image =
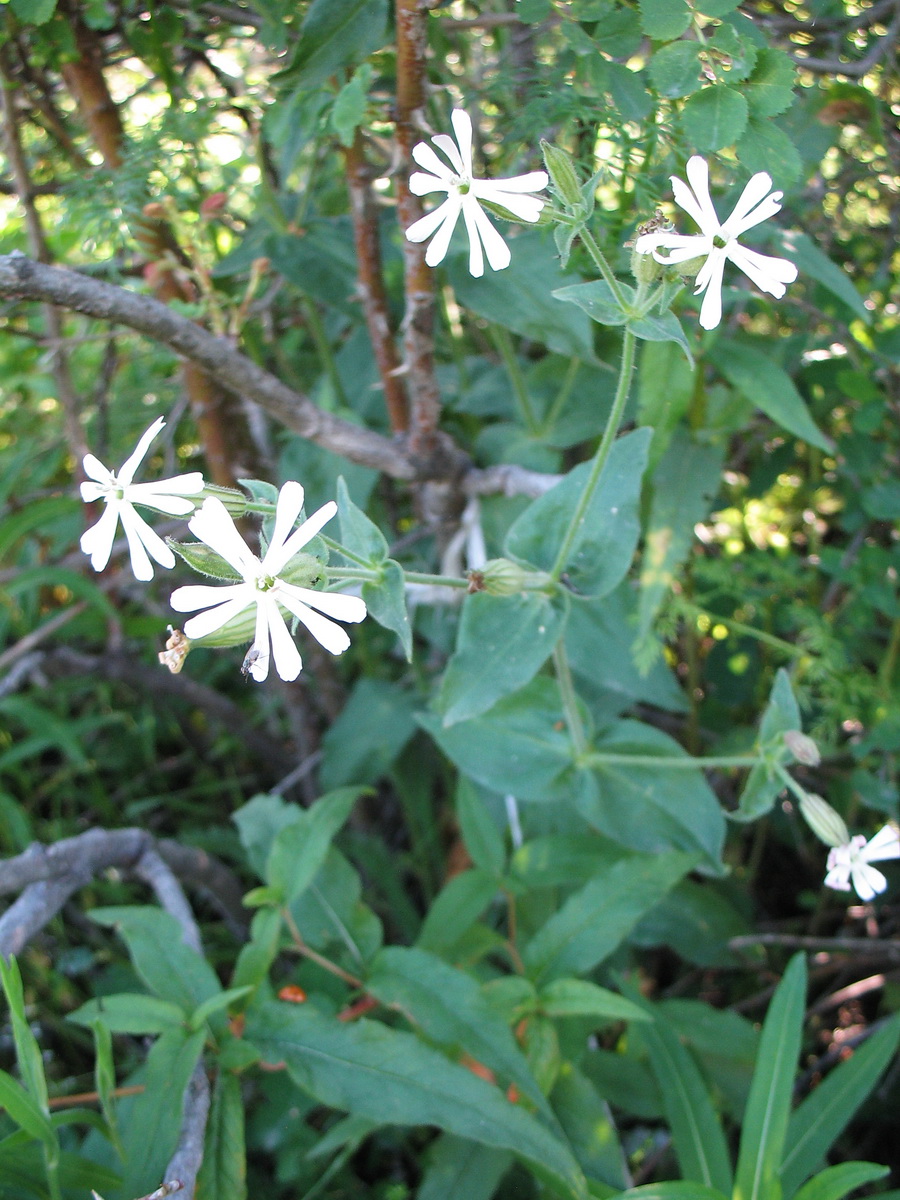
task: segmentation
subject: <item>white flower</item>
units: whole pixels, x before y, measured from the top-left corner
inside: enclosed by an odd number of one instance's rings
[[[289,481],[281,488],[276,507],[275,525],[271,542],[261,561],[248,547],[223,504],[217,498],[208,498],[189,524],[190,531],[228,562],[242,577],[243,582],[224,586],[190,585],[176,589],[171,598],[172,607],[181,612],[209,609],[185,622],[184,633],[188,639],[200,639],[218,630],[251,607],[256,606],[255,639],[244,661],[246,672],[259,682],[268,676],[270,651],[279,677],[287,681],[296,679],[302,668],[302,660],[289,632],[280,608],[294,615],[329,652],[340,655],[351,644],[346,632],[329,617],[354,624],[366,617],[366,606],[360,598],[303,588],[278,577],[290,561],[336,513],[337,507],[333,500],[319,509],[297,529],[293,528],[303,505],[304,491],[300,483]]]
[[[690,186],[677,177],[671,177],[675,202],[689,214],[702,231],[696,235],[681,235],[670,232],[645,233],[636,240],[635,249],[641,253],[651,253],[659,263],[678,264],[703,256],[707,257],[696,277],[695,295],[705,292],[699,319],[702,328],[711,329],[718,325],[722,316],[721,291],[725,262],[729,260],[742,270],[760,289],[778,298],[785,294],[786,286],[797,278],[797,266],[784,259],[767,256],[741,245],[738,240],[743,233],[780,211],[783,192],[771,191],[772,179],[766,172],[755,173],[747,184],[732,213],[724,223],[719,220],[709,194],[708,165],[701,156],[692,156],[687,163],[686,172]],[[665,256],[660,253],[661,248],[670,252]]]
[[[137,503],[171,515],[187,515],[197,506],[186,497],[203,491],[204,483],[201,472],[193,472],[153,483],[134,484],[132,480],[153,439],[166,423],[161,416],[143,434],[135,450],[117,474],[108,469],[91,453],[83,458],[83,467],[90,480],[80,484],[82,498],[88,503],[103,499],[106,507],[98,522],[85,532],[79,541],[82,551],[90,557],[93,568],[101,572],[109,562],[118,522],[121,522],[129,547],[132,568],[137,580],[150,581],[154,574],[149,555],[162,566],[171,569],[175,563],[174,553],[135,510],[133,505]]]
[[[884,875],[870,864],[875,861],[900,858],[900,833],[892,826],[886,825],[867,842],[863,835],[854,836],[849,842],[833,848],[828,854],[825,885],[836,890],[849,891],[851,884],[862,901],[871,901],[877,893],[883,892],[888,885]]]
[[[479,200],[487,200],[504,208],[524,222],[536,222],[546,201],[527,193],[547,187],[548,177],[544,170],[506,179],[478,180],[473,178],[472,151],[472,124],[467,112],[457,109],[450,114],[457,141],[442,133],[431,140],[445,155],[452,167],[447,166],[427,143],[418,143],[411,152],[415,161],[430,173],[414,172],[409,179],[410,191],[419,196],[437,192],[447,192],[447,198],[440,206],[417,221],[406,230],[407,239],[419,243],[434,235],[424,257],[428,265],[435,266],[445,258],[460,212],[464,219],[470,243],[469,269],[473,276],[480,277],[484,271],[482,243],[491,269],[498,270],[508,267],[510,260],[509,249],[480,206]]]

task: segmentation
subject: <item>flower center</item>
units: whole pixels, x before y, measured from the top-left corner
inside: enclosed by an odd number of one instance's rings
[[[471,189],[471,185],[470,182],[464,179],[459,179],[457,182],[457,189],[460,195],[465,195],[469,193]]]
[[[720,234],[715,234],[712,239],[714,247],[721,249],[726,248],[729,243],[727,239],[723,238]]]
[[[256,577],[255,583],[256,589],[263,592],[271,590],[275,585],[277,581],[276,577],[266,574],[262,574]]]

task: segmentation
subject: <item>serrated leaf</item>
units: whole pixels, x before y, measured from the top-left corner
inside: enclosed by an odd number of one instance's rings
[[[648,910],[695,865],[697,857],[676,852],[661,855],[634,855],[621,860],[572,895],[532,938],[524,948],[523,959],[532,979],[549,981],[567,974],[588,972],[615,951],[643,914]]]
[[[802,171],[802,163],[798,150],[786,133],[769,119],[757,118],[751,115],[747,128],[738,143],[737,150],[741,163],[752,172],[766,171],[780,185],[787,185],[798,179]]]
[[[435,705],[446,727],[482,714],[504,697],[518,690],[531,680],[553,651],[565,624],[565,606],[540,593],[533,592],[497,597],[481,591],[465,599],[459,627],[456,650],[449,660]]]
[[[365,58],[381,45],[387,34],[387,14],[384,0],[313,0],[305,16],[293,61],[285,74],[289,75],[292,83],[301,83],[307,90],[316,87],[339,69]]]
[[[687,99],[681,114],[681,122],[686,138],[697,152],[713,152],[733,144],[739,139],[747,125],[748,117],[748,103],[742,93],[722,84],[715,84],[696,92]]]
[[[680,37],[691,25],[692,13],[685,0],[640,0],[639,7],[643,32],[649,37],[658,41],[670,41]]]
[[[509,1103],[501,1091],[408,1034],[365,1020],[349,1025],[308,1010],[270,1005],[250,1013],[245,1032],[271,1062],[284,1062],[293,1080],[322,1104],[380,1122],[401,1125],[433,1125],[455,1135],[518,1155],[535,1173],[566,1196],[582,1199],[587,1195],[583,1177],[568,1148],[524,1109]]]
[[[703,82],[700,66],[700,45],[693,41],[677,41],[663,47],[653,54],[648,67],[650,77],[655,87],[662,97],[671,99],[683,97],[699,90]]]
[[[744,87],[751,115],[760,118],[772,117],[786,111],[794,101],[793,90],[796,78],[796,68],[791,58],[785,51],[772,47],[760,49],[755,68]]]
[[[803,440],[827,453],[833,451],[833,443],[818,427],[813,420],[806,404],[789,375],[775,362],[770,354],[755,345],[728,340],[717,343],[709,355],[721,373],[737,390],[781,427]]]

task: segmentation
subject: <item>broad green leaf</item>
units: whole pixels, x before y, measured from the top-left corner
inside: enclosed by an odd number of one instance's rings
[[[293,60],[285,75],[289,74],[292,83],[301,83],[307,90],[316,87],[341,68],[354,64],[379,48],[387,36],[387,14],[384,0],[313,0],[305,16]]]
[[[456,813],[465,846],[475,866],[498,877],[506,866],[506,853],[502,836],[478,788],[467,777],[460,775],[456,792]]]
[[[137,1034],[160,1034],[172,1029],[186,1027],[187,1013],[179,1005],[152,995],[120,993],[89,1001],[70,1014],[67,1019],[77,1024],[93,1028],[98,1023],[111,1032]]]
[[[728,1194],[732,1187],[732,1172],[727,1144],[720,1120],[698,1067],[673,1030],[667,1026],[664,1012],[657,1011],[656,1020],[640,1028],[640,1036],[648,1047],[651,1067],[659,1083],[681,1175]],[[647,1012],[653,1012],[652,1007],[647,1005]]]
[[[742,93],[722,84],[713,84],[692,95],[686,100],[681,116],[681,123],[685,134],[693,148],[700,153],[717,151],[736,142],[745,129],[748,118],[748,104]]]
[[[402,567],[395,561],[390,559],[381,564],[379,581],[365,581],[362,586],[362,598],[366,604],[369,616],[385,628],[397,634],[408,662],[412,660],[412,631],[407,607],[405,577]]]
[[[388,556],[388,545],[381,531],[359,507],[352,501],[344,477],[340,476],[337,482],[337,501],[341,535],[341,545],[365,565],[376,566],[383,562]]]
[[[265,877],[266,862],[277,834],[295,821],[303,810],[297,804],[285,802],[278,794],[258,794],[232,814],[232,819],[237,827],[250,867],[260,879]]]
[[[331,124],[345,148],[352,146],[356,130],[363,122],[365,115],[368,89],[372,79],[373,69],[369,63],[365,63],[354,72],[351,79],[340,91],[335,99],[331,114]]]
[[[470,976],[444,962],[435,955],[417,948],[387,947],[376,956],[366,980],[366,989],[385,1004],[397,1007],[411,1018],[429,1040],[446,1048],[464,1052],[491,1069],[504,1084],[513,1083],[550,1117],[545,1098],[537,1086],[508,1026],[485,999],[478,983]]]
[[[335,790],[320,798],[308,810],[299,810],[296,820],[277,834],[269,854],[266,866],[266,879],[268,884],[279,891],[285,904],[292,904],[310,885],[324,863],[332,841],[347,819],[360,794],[360,787],[349,787]]]
[[[480,592],[465,598],[459,626],[456,649],[448,664],[435,705],[446,727],[482,714],[504,697],[518,690],[530,681],[551,654],[564,626],[565,605],[535,591],[499,597]]]
[[[56,0],[9,0],[10,6],[17,18],[25,24],[42,25],[48,22],[54,14],[56,7]]]
[[[754,172],[767,171],[781,185],[788,185],[800,177],[803,167],[799,152],[784,130],[770,118],[751,116],[748,125],[738,142],[737,149],[741,163],[746,169]],[[790,236],[789,232],[781,234],[783,238]],[[801,267],[801,276],[805,273]]]
[[[612,326],[623,325],[629,318],[630,308],[621,306],[606,280],[597,280],[589,282],[577,284],[558,289],[552,293],[556,299],[577,305],[595,321],[604,326]],[[627,284],[619,284],[627,306],[634,304],[635,290]]]
[[[123,1122],[122,1140],[125,1152],[125,1167],[121,1195],[126,1197],[141,1196],[157,1187],[177,1143],[182,1121],[184,1093],[203,1048],[206,1036],[205,1031],[198,1031],[187,1036],[180,1030],[165,1033],[157,1039],[149,1053],[142,1079],[144,1091],[137,1096],[128,1111],[127,1122]]]
[[[55,1146],[56,1136],[48,1116],[41,1108],[39,1104],[22,1085],[5,1071],[0,1070],[0,1105],[14,1122],[31,1137],[48,1146]]]
[[[631,1181],[625,1156],[609,1105],[589,1078],[567,1061],[562,1067],[551,1095],[551,1102],[579,1162],[589,1180],[598,1180],[618,1190],[627,1187]]]
[[[438,895],[429,910],[422,927],[418,941],[420,949],[437,952],[452,947],[482,914],[497,892],[498,883],[495,875],[477,868],[454,876]]]
[[[698,42],[691,41],[676,41],[661,48],[653,55],[648,67],[651,80],[662,97],[674,99],[686,96],[700,89],[702,82],[699,57],[701,48]]]
[[[878,1080],[890,1064],[900,1041],[900,1018],[895,1017],[890,1020],[849,1057],[837,1065],[803,1101],[791,1115],[788,1125],[785,1154],[780,1167],[780,1176],[784,1197],[790,1197],[821,1162],[825,1155],[874,1088]]]
[[[652,499],[645,527],[643,556],[641,561],[638,640],[648,633],[666,595],[675,581],[676,574],[695,544],[694,526],[708,516],[711,498],[719,487],[724,447],[695,442],[686,430],[679,429],[674,434],[667,450],[652,474]]]
[[[492,1148],[448,1134],[443,1134],[429,1147],[428,1162],[416,1195],[416,1200],[490,1200],[513,1160],[509,1152]]]
[[[638,503],[652,431],[644,427],[625,435],[614,443],[569,552],[564,568],[567,580],[575,592],[596,597],[611,592],[628,572],[639,535]],[[532,502],[514,523],[507,534],[505,552],[511,557],[545,570],[552,569],[561,543],[582,496],[593,464],[586,462],[574,468],[556,486]]]
[[[823,1170],[807,1182],[797,1193],[794,1200],[841,1200],[850,1192],[868,1183],[881,1179],[890,1174],[890,1167],[860,1160],[840,1164]]]
[[[856,317],[869,324],[873,318],[856,287],[846,272],[826,255],[807,234],[793,230],[782,232],[781,239],[787,255],[796,265],[802,277],[808,277],[820,284],[851,309]]]
[[[776,423],[797,437],[826,452],[833,450],[832,442],[815,424],[802,397],[790,377],[773,359],[770,352],[758,346],[728,340],[719,342],[713,347],[710,356],[716,367],[735,388]]]
[[[595,790],[583,790],[578,800],[579,811],[599,831],[634,850],[658,852],[673,848],[701,855],[700,870],[715,874],[722,874],[721,853],[727,824],[719,802],[707,783],[701,769],[689,766],[689,756],[672,738],[653,727],[625,719],[608,727],[594,742],[589,761],[594,768]],[[678,760],[678,768],[666,765],[672,759]],[[659,757],[659,767],[647,761]]]
[[[565,725],[558,690],[552,680],[539,676],[516,694],[501,701],[485,714],[445,729],[437,716],[421,713],[417,719],[452,761],[468,775],[500,794],[513,793],[521,800],[551,801],[573,794],[572,770],[576,752]]]
[[[524,948],[523,959],[531,977],[540,983],[570,974],[588,972],[615,951],[642,915],[647,911],[696,864],[696,857],[681,853],[671,852],[657,855],[633,855],[621,860],[573,894],[533,937]]]
[[[792,959],[773,997],[763,1027],[753,1080],[747,1103],[741,1135],[733,1200],[762,1200],[776,1194],[790,1112],[793,1084],[800,1048],[806,991],[806,964],[802,954],[797,954]]]
[[[744,86],[743,90],[749,104],[751,114],[759,118],[769,118],[786,111],[794,101],[793,89],[796,79],[796,68],[787,51],[771,46],[760,49],[754,70]]]
[[[725,1200],[724,1195],[713,1187],[689,1181],[669,1181],[640,1186],[621,1193],[617,1200]]]
[[[571,887],[586,883],[607,871],[618,862],[632,859],[632,854],[616,843],[589,830],[577,835],[550,834],[527,841],[515,851],[510,864],[510,875],[528,890],[551,887]]]
[[[746,949],[740,953],[728,949],[730,938],[751,934],[753,926],[732,902],[726,889],[718,887],[716,881],[706,880],[702,882],[685,880],[676,887],[641,921],[632,934],[632,942],[643,947],[668,946],[687,961],[706,967],[737,967],[746,963]]]
[[[640,9],[641,23],[644,33],[653,40],[668,42],[680,37],[691,25],[692,13],[685,0],[640,0]]]
[[[221,991],[215,972],[202,956],[183,942],[181,928],[175,918],[160,909],[150,906],[123,906],[93,909],[89,916],[102,925],[115,928],[126,942],[136,971],[150,991],[187,1012],[193,1012],[196,1007]]]
[[[637,338],[654,343],[665,342],[673,342],[681,347],[692,366],[694,361],[690,344],[678,319],[671,311],[661,315],[650,313],[638,318],[629,319],[626,326]]]
[[[244,1200],[247,1194],[246,1181],[246,1159],[244,1141],[244,1108],[239,1077],[221,1070],[216,1077],[207,1125],[203,1159],[196,1187],[196,1200]]]
[[[578,1016],[591,1016],[606,1021],[635,1021],[644,1022],[650,1019],[645,1010],[623,996],[588,981],[574,978],[561,978],[553,981],[541,990],[537,999],[540,1009],[545,1015],[553,1017]]]
[[[330,725],[323,738],[323,758],[319,776],[322,786],[329,790],[351,784],[375,784],[386,775],[416,730],[415,713],[417,698],[410,690],[387,680],[362,677],[356,683],[338,718]]]
[[[455,1135],[498,1149],[512,1151],[563,1197],[585,1197],[584,1179],[567,1146],[523,1109],[510,1103],[500,1090],[409,1035],[365,1019],[349,1026],[308,1009],[269,1005],[249,1013],[246,1034],[271,1062],[284,1062],[296,1083],[321,1103],[346,1112],[397,1125],[433,1125]]]

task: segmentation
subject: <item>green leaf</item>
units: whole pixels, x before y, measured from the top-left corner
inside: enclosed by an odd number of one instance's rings
[[[497,893],[498,883],[495,875],[476,868],[456,875],[445,886],[432,904],[424,921],[418,941],[419,947],[424,950],[438,951],[452,947],[479,917]]]
[[[725,1200],[722,1193],[714,1188],[702,1184],[689,1181],[668,1181],[654,1184],[643,1185],[624,1192],[615,1200]]]
[[[776,423],[799,438],[826,452],[834,451],[833,443],[816,425],[810,415],[806,404],[790,377],[773,359],[770,352],[751,344],[728,341],[719,341],[712,349],[710,356],[719,371],[735,388]]]
[[[553,1017],[578,1016],[591,1016],[606,1021],[637,1021],[644,1022],[651,1019],[643,1008],[619,994],[588,981],[572,978],[561,978],[553,981],[539,992],[538,1002],[541,1010],[545,1015]]]
[[[609,1105],[600,1094],[592,1081],[570,1063],[566,1062],[562,1066],[551,1096],[551,1102],[579,1162],[589,1180],[598,1180],[618,1190],[627,1187],[630,1181],[627,1163]]]
[[[533,937],[524,948],[523,959],[531,977],[538,981],[547,981],[573,973],[583,973],[592,969],[616,950],[642,915],[648,910],[696,864],[696,857],[670,851],[661,855],[633,855],[621,860],[573,894]]]
[[[706,967],[737,967],[746,962],[746,951],[738,952],[730,950],[728,944],[731,938],[751,934],[753,927],[731,901],[727,890],[718,888],[714,881],[697,882],[686,879],[670,892],[640,923],[632,935],[632,942],[643,947],[668,946],[687,961]]]
[[[641,0],[639,5],[643,32],[650,38],[659,41],[671,41],[681,36],[691,26],[692,12],[684,0]]]
[[[412,631],[407,607],[405,575],[400,564],[393,560],[388,560],[381,565],[379,581],[365,581],[362,586],[362,598],[366,604],[369,616],[385,628],[398,635],[407,660],[412,662]]]
[[[552,1121],[550,1111],[508,1026],[485,999],[478,983],[470,976],[449,965],[433,954],[416,948],[386,947],[375,957],[365,988],[385,1004],[397,1007],[411,1018],[429,1040],[449,1050],[463,1051],[495,1072],[505,1084],[514,1083]]]
[[[786,1150],[779,1170],[784,1197],[790,1197],[817,1166],[874,1088],[878,1080],[890,1064],[900,1041],[900,1017],[891,1019],[848,1058],[838,1064],[803,1101],[791,1115],[786,1139]]]
[[[806,991],[806,966],[803,954],[797,954],[792,959],[775,993],[763,1026],[753,1079],[746,1107],[741,1135],[734,1193],[735,1200],[762,1200],[776,1194],[790,1112],[793,1082],[799,1056]]]
[[[649,1025],[641,1027],[640,1036],[648,1047],[651,1066],[659,1083],[681,1175],[728,1194],[733,1182],[728,1147],[718,1114],[714,1108],[704,1081],[694,1060],[681,1043],[675,1031],[666,1025],[664,1012],[657,1012],[657,1019]],[[648,1013],[654,1011],[650,1005],[646,1005]]]
[[[308,888],[324,863],[333,839],[346,821],[360,793],[360,787],[349,787],[336,790],[320,798],[308,810],[299,810],[297,818],[276,836],[267,860],[266,871],[267,883],[281,893],[284,904],[291,904]]]
[[[111,1032],[137,1034],[160,1034],[175,1028],[183,1028],[186,1023],[186,1011],[178,1005],[155,996],[136,994],[118,993],[89,1001],[68,1015],[67,1019],[79,1025],[94,1027],[99,1024]]]
[[[0,952],[0,976],[9,1010],[19,1072],[25,1087],[43,1113],[49,1113],[48,1092],[40,1046],[31,1030],[26,1013],[22,980],[17,961],[13,956],[7,961]]]
[[[236,826],[251,868],[260,879],[264,878],[267,860],[276,836],[283,829],[294,822],[302,811],[298,805],[284,801],[278,794],[258,794],[231,815]]]
[[[91,918],[104,926],[115,927],[126,943],[136,971],[150,991],[187,1012],[193,1012],[196,1007],[221,991],[215,972],[202,956],[183,942],[181,928],[175,918],[160,909],[150,906],[100,907],[91,911]]]
[[[429,1148],[428,1162],[416,1195],[416,1200],[490,1200],[514,1159],[507,1151],[493,1149],[470,1140],[443,1133]]]
[[[782,186],[796,181],[802,173],[802,161],[795,145],[784,131],[770,119],[751,116],[747,128],[736,145],[741,164],[748,170],[755,172],[766,171]]]
[[[368,90],[373,74],[373,67],[368,63],[364,63],[354,73],[351,79],[340,91],[335,99],[331,115],[331,123],[341,142],[346,147],[352,146],[356,129],[364,122],[368,95]]]
[[[777,115],[787,110],[794,101],[793,87],[796,79],[796,67],[786,51],[768,46],[760,49],[754,70],[743,87],[752,116],[763,119]]]
[[[388,557],[388,545],[380,529],[351,499],[344,477],[340,476],[337,481],[337,501],[342,545],[366,565],[373,567],[380,565]]]
[[[254,990],[252,986],[246,985],[225,990],[201,1004],[191,1015],[189,1023],[190,1028],[196,1030],[202,1028],[212,1015],[226,1008]]]
[[[56,0],[9,0],[10,7],[20,21],[26,24],[37,25],[42,25],[48,22],[54,14],[56,9]]]
[[[615,296],[609,284],[604,280],[589,281],[554,290],[552,294],[558,300],[576,305],[589,315],[591,319],[604,326],[624,325],[630,316],[630,307],[623,308]],[[619,284],[627,305],[632,305],[635,297],[635,290],[627,284]]]
[[[532,592],[500,597],[480,592],[465,598],[459,626],[456,649],[449,661],[435,705],[446,727],[482,714],[498,701],[528,683],[551,654],[565,624],[565,606],[540,593]]]
[[[521,800],[553,801],[573,794],[572,771],[577,753],[565,724],[558,690],[552,680],[539,676],[519,692],[501,701],[485,714],[447,729],[433,714],[419,714],[418,721],[458,767],[480,783],[501,795],[511,792]]]
[[[124,1161],[124,1150],[121,1140],[115,1100],[116,1072],[113,1052],[111,1031],[99,1020],[95,1020],[91,1026],[94,1037],[95,1059],[94,1078],[103,1118],[106,1124],[107,1135],[120,1161]]]
[[[720,804],[700,769],[687,766],[671,769],[665,761],[675,758],[685,762],[689,759],[682,747],[662,731],[627,719],[611,725],[594,741],[592,761],[597,785],[593,792],[583,791],[579,799],[579,811],[596,829],[635,850],[654,852],[674,848],[701,855],[700,869],[716,874],[722,873],[721,855],[726,825]],[[628,757],[660,757],[660,767],[629,762]],[[627,756],[625,761],[603,762],[603,755]]]
[[[850,1192],[866,1184],[883,1178],[890,1173],[890,1168],[884,1165],[861,1161],[844,1163],[825,1169],[807,1182],[797,1193],[794,1200],[841,1200]]]
[[[676,41],[659,49],[651,58],[648,69],[651,81],[661,96],[670,99],[680,98],[699,90],[703,82],[700,66],[700,45],[693,41]]]
[[[540,1177],[564,1196],[585,1198],[584,1179],[568,1148],[526,1111],[508,1102],[501,1091],[411,1036],[365,1019],[348,1025],[306,1009],[269,1005],[249,1014],[246,1033],[271,1062],[284,1062],[292,1079],[323,1105],[386,1123],[401,1125],[433,1125],[455,1135],[516,1154]]]
[[[730,814],[732,820],[741,821],[752,820],[768,811],[784,787],[782,779],[772,768],[771,762],[781,761],[790,756],[783,739],[784,732],[801,729],[800,711],[786,671],[781,667],[777,673],[769,699],[761,719],[757,747],[770,761],[758,763],[750,772],[739,799],[738,809]]]
[[[381,46],[387,35],[386,7],[383,0],[313,0],[305,16],[293,61],[285,74],[289,74],[292,83],[301,83],[307,90],[316,87],[341,68],[365,58]]]
[[[178,1141],[182,1120],[184,1093],[202,1051],[206,1036],[205,1031],[198,1031],[186,1036],[184,1032],[171,1030],[159,1037],[149,1052],[143,1077],[144,1091],[136,1097],[129,1110],[122,1137],[125,1154],[125,1168],[121,1194],[128,1197],[141,1196],[157,1187]]]
[[[584,595],[600,596],[611,592],[628,572],[640,532],[638,510],[641,487],[652,431],[644,427],[627,434],[614,442],[564,565],[565,574],[572,589]],[[515,521],[507,534],[504,552],[510,557],[548,571],[552,569],[559,547],[580,500],[592,468],[590,461],[573,468],[556,486],[533,501]]]
[[[629,319],[626,326],[637,338],[651,342],[673,342],[681,347],[692,366],[694,361],[690,344],[678,319],[671,311],[660,315],[647,314],[642,317]]]
[[[50,1147],[56,1147],[56,1135],[48,1117],[37,1102],[22,1085],[6,1072],[0,1069],[0,1105],[14,1122],[31,1137]]]
[[[713,84],[690,96],[685,103],[681,116],[681,121],[685,135],[694,149],[699,152],[713,152],[735,143],[744,131],[748,118],[748,104],[742,93],[722,84]]]
[[[801,275],[815,280],[851,309],[856,316],[867,324],[871,322],[872,316],[852,281],[845,271],[829,258],[812,240],[808,235],[795,231],[787,231],[782,234],[783,244],[789,258],[796,264]]]
[[[237,1076],[220,1070],[216,1078],[206,1132],[203,1159],[196,1186],[196,1200],[244,1200],[247,1194],[244,1125],[244,1111],[240,1082]]]
[[[330,789],[351,784],[375,784],[386,775],[416,730],[414,712],[418,702],[415,695],[398,684],[384,680],[362,678],[355,684],[348,700],[337,719],[329,727],[322,741],[323,759],[319,775],[322,786]]]
[[[266,978],[268,970],[277,954],[280,945],[282,918],[277,909],[270,907],[260,909],[253,917],[251,924],[250,940],[242,946],[236,963],[232,982],[235,987],[251,986],[256,988]]]
[[[464,776],[460,776],[456,792],[456,813],[465,846],[475,866],[499,877],[506,865],[506,853],[502,837],[481,795],[475,785]]]

